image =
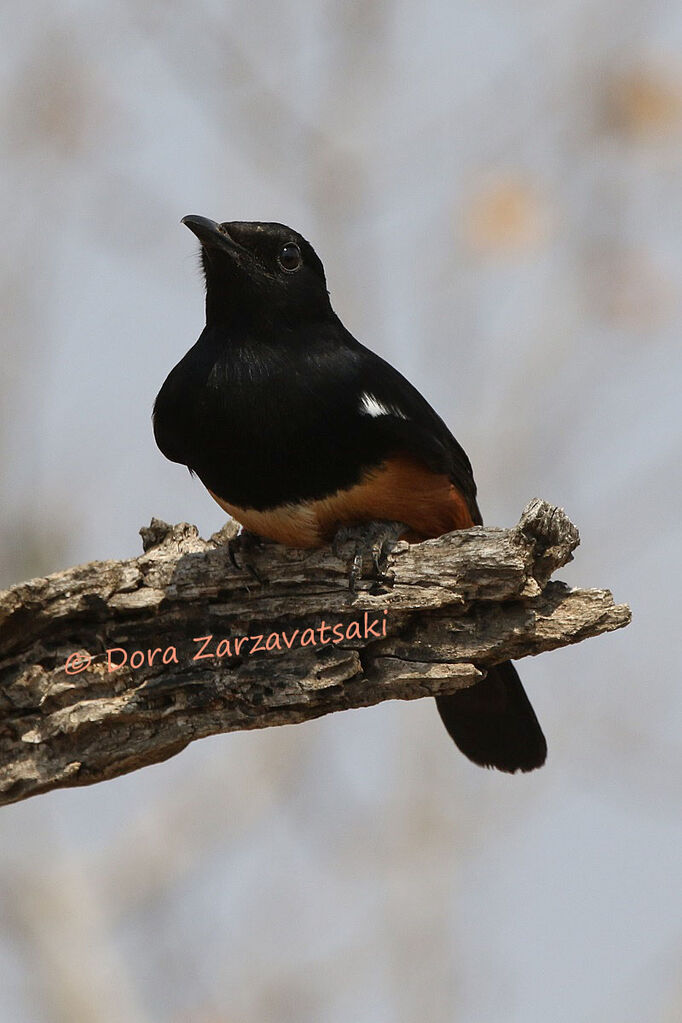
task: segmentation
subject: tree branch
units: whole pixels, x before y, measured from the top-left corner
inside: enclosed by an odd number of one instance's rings
[[[144,553],[136,559],[90,563],[16,586],[0,595],[0,803],[13,802],[56,787],[90,784],[169,758],[197,738],[222,732],[304,721],[337,710],[371,705],[389,699],[408,699],[450,693],[481,678],[487,665],[564,646],[629,624],[629,607],[614,604],[609,591],[572,589],[548,577],[570,559],[580,537],[562,510],[534,499],[514,529],[471,528],[416,545],[398,544],[389,559],[389,582],[365,582],[355,595],[347,589],[348,563],[328,550],[301,551],[266,543],[253,557],[263,585],[230,564],[226,545],[233,523],[206,541],[186,523],[170,526],[155,519],[142,533]]]

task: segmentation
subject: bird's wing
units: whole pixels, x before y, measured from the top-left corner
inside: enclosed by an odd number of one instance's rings
[[[389,445],[411,454],[439,474],[446,474],[467,502],[474,523],[481,524],[482,520],[476,501],[476,487],[470,462],[465,452],[443,421],[414,386],[394,368],[370,350],[358,345],[354,387],[359,413],[372,421],[373,428],[382,431]]]

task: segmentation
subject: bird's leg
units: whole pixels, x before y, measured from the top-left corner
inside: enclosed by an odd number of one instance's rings
[[[336,557],[341,557],[341,548],[348,542],[354,541],[354,550],[349,573],[349,590],[354,593],[362,576],[363,563],[366,557],[371,557],[373,569],[373,578],[380,583],[388,580],[384,572],[389,554],[397,541],[408,529],[403,523],[388,521],[380,521],[340,527],[332,542],[332,550]]]
[[[262,540],[260,536],[247,530],[242,525],[237,535],[228,539],[227,544],[229,558],[233,566],[238,570],[246,570],[263,586],[267,581],[259,572],[251,558],[253,551],[262,546]],[[239,553],[241,564],[236,558]]]

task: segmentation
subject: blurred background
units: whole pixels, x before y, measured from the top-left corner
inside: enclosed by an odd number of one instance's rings
[[[490,525],[511,526],[534,495],[564,506],[584,539],[563,579],[609,588],[635,612],[631,628],[520,665],[551,748],[546,768],[528,777],[508,777],[474,768],[448,742],[431,700],[338,714],[315,723],[206,739],[165,764],[93,788],[52,793],[0,811],[0,1020],[4,1023],[262,1023],[536,1023],[671,1023],[682,1019],[682,783],[679,627],[682,328],[682,5],[664,0],[488,0],[243,2],[127,0],[113,4],[5,0],[0,15],[0,134],[3,207],[0,303],[2,318],[1,585],[92,559],[131,557],[142,551],[137,529],[152,518],[194,521],[206,536],[224,520],[199,483],[155,450],[149,417],[156,391],[204,326],[197,242],[178,222],[183,215],[284,221],[310,238],[325,263],[334,306],[350,329],[409,376],[450,425],[474,463],[483,512]]]

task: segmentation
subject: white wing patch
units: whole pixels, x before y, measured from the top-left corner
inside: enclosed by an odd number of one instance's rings
[[[408,417],[397,406],[391,405],[387,405],[368,392],[364,392],[361,396],[360,403],[360,411],[363,413],[375,418],[386,415],[392,416],[406,420]]]

